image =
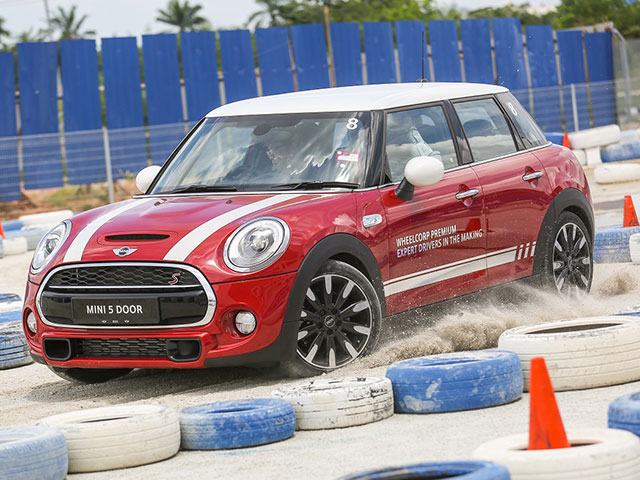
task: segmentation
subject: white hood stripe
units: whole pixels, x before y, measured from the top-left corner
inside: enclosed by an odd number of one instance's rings
[[[81,261],[85,249],[90,240],[99,228],[100,228],[110,220],[120,214],[130,209],[140,206],[142,203],[151,201],[148,199],[143,200],[135,200],[119,207],[111,210],[105,214],[95,219],[86,226],[79,233],[74,239],[67,251],[63,260],[65,263],[72,262]]]
[[[280,194],[231,210],[202,224],[187,234],[174,245],[165,256],[163,260],[183,262],[195,249],[209,237],[217,231],[229,224],[245,216],[266,208],[301,196],[301,194]]]

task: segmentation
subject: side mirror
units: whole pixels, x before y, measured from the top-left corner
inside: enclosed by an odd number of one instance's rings
[[[152,165],[147,167],[143,169],[137,174],[136,179],[136,186],[140,192],[145,193],[161,169],[161,167],[156,165]]]
[[[427,156],[413,157],[405,166],[404,173],[404,177],[400,184],[395,191],[396,195],[400,200],[407,201],[413,199],[414,190],[414,186],[427,186],[432,185],[440,181],[444,175],[444,167],[442,162],[438,158]]]

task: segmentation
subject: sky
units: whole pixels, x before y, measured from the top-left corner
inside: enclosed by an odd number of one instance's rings
[[[172,31],[170,26],[156,22],[157,10],[166,7],[168,0],[48,0],[50,12],[56,10],[58,6],[67,9],[74,4],[78,6],[78,12],[89,16],[84,25],[85,29],[97,31],[97,37],[125,36]],[[249,16],[260,8],[254,0],[191,0],[191,4],[198,3],[203,5],[202,15],[208,19],[214,29],[220,29],[244,26]],[[31,29],[35,30],[46,27],[45,0],[0,0],[0,16],[6,20],[5,27],[14,34]],[[440,1],[439,5],[455,4],[458,8],[473,9],[488,6],[499,6],[509,2],[505,0],[456,0],[452,2]],[[531,6],[547,6],[559,4],[559,0],[529,0]],[[516,0],[512,3],[523,3],[525,2]]]

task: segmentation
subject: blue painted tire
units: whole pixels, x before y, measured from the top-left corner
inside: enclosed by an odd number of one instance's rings
[[[630,236],[640,232],[640,227],[628,227],[615,226],[605,228],[597,229],[595,234],[594,253],[593,258],[595,263],[612,263],[631,262],[629,246],[629,240]]]
[[[21,317],[16,321],[13,322],[10,315],[9,321],[3,322],[0,319],[0,370],[27,365],[33,362],[22,328]],[[6,312],[13,314],[16,312]],[[1,317],[6,314],[0,314]]]
[[[618,398],[611,403],[608,410],[608,426],[611,428],[626,430],[640,437],[640,392],[638,392]]]
[[[601,150],[601,158],[602,162],[613,162],[631,160],[640,158],[640,141],[631,142],[612,145]]]
[[[19,295],[15,294],[6,293],[2,293],[1,295],[0,293],[0,303],[5,303],[12,302],[21,301],[21,297]]]
[[[5,233],[9,231],[15,230],[19,230],[24,227],[24,222],[20,220],[12,220],[10,221],[2,222],[2,227]]]
[[[6,427],[0,428],[0,480],[61,480],[66,477],[68,468],[68,460],[67,447],[64,435],[58,430],[42,427],[24,426],[26,427]]]
[[[211,450],[241,448],[266,444],[290,438],[294,433],[296,425],[294,408],[290,403],[279,399],[257,399],[255,400],[225,401],[201,405],[182,410],[179,415],[181,430],[181,448],[187,450]]]
[[[386,376],[391,380],[393,387],[395,411],[402,413],[429,413],[459,411],[483,408],[509,403],[521,398],[523,391],[523,376],[519,357],[513,352],[497,350],[484,350],[486,351],[460,352],[411,359],[395,363],[387,369]]]
[[[27,250],[35,250],[39,242],[44,235],[48,233],[49,229],[45,228],[27,228],[25,229],[17,230],[13,230],[6,232],[5,236],[7,239],[11,238],[20,237],[24,237],[27,242]]]
[[[562,145],[564,137],[564,132],[545,132],[544,134],[547,140],[553,143],[558,145]]]
[[[10,324],[21,324],[22,320],[22,310],[14,310],[13,311],[5,312],[0,313],[0,330]]]
[[[462,461],[458,462],[436,463],[429,463],[387,468],[386,469],[374,470],[352,474],[340,478],[339,480],[378,480],[387,479],[391,480],[420,479],[428,480],[432,479],[457,478],[467,480],[510,480],[510,474],[506,467],[489,462],[473,461]]]

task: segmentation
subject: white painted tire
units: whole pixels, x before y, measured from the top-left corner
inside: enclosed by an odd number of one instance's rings
[[[23,222],[23,228],[31,228],[32,226],[43,227],[47,227],[47,230],[53,227],[63,221],[71,218],[75,214],[70,210],[58,210],[60,211],[55,211],[26,215],[19,217],[19,221]]]
[[[365,378],[346,377],[348,378],[314,380],[305,384],[286,385],[273,391],[272,395],[292,403],[296,414],[297,430],[333,429],[361,425],[378,421],[390,417],[393,413],[394,406],[392,386],[390,379],[373,377]]]
[[[586,166],[587,164],[587,159],[585,150],[579,149],[575,150],[572,150],[574,155],[578,160],[581,165]]]
[[[636,264],[640,263],[640,233],[636,234],[630,235],[629,242],[629,249],[632,263]]]
[[[27,240],[24,236],[20,236],[20,237],[0,239],[1,248],[3,255],[6,256],[22,254],[28,251],[28,244]]]
[[[619,142],[621,138],[621,132],[619,126],[614,124],[605,126],[582,130],[568,133],[569,141],[572,149],[579,149],[579,150],[605,146],[610,144]]]
[[[618,164],[614,163],[612,164],[606,164],[596,167],[594,171],[594,178],[597,184],[605,184],[629,182],[640,180],[640,164]]]
[[[640,438],[626,431],[611,429],[578,429],[568,431],[567,435],[571,444],[580,446],[571,448],[540,450],[526,450],[528,443],[528,433],[517,434],[486,442],[474,451],[473,457],[483,460],[489,460],[507,467],[513,480],[637,480],[640,469]]]
[[[541,357],[545,359],[554,390],[561,391],[585,389],[620,384],[640,379],[640,324],[635,317],[615,316],[603,316],[599,317],[580,318],[519,327],[505,331],[499,338],[498,345],[500,349],[513,351],[519,356],[523,372],[525,392],[529,390],[530,360],[534,357]]]
[[[143,465],[170,458],[178,452],[180,444],[180,427],[177,412],[165,405],[121,405],[69,412],[44,418],[37,424],[53,427],[63,432],[68,448],[70,473],[103,471]]]

